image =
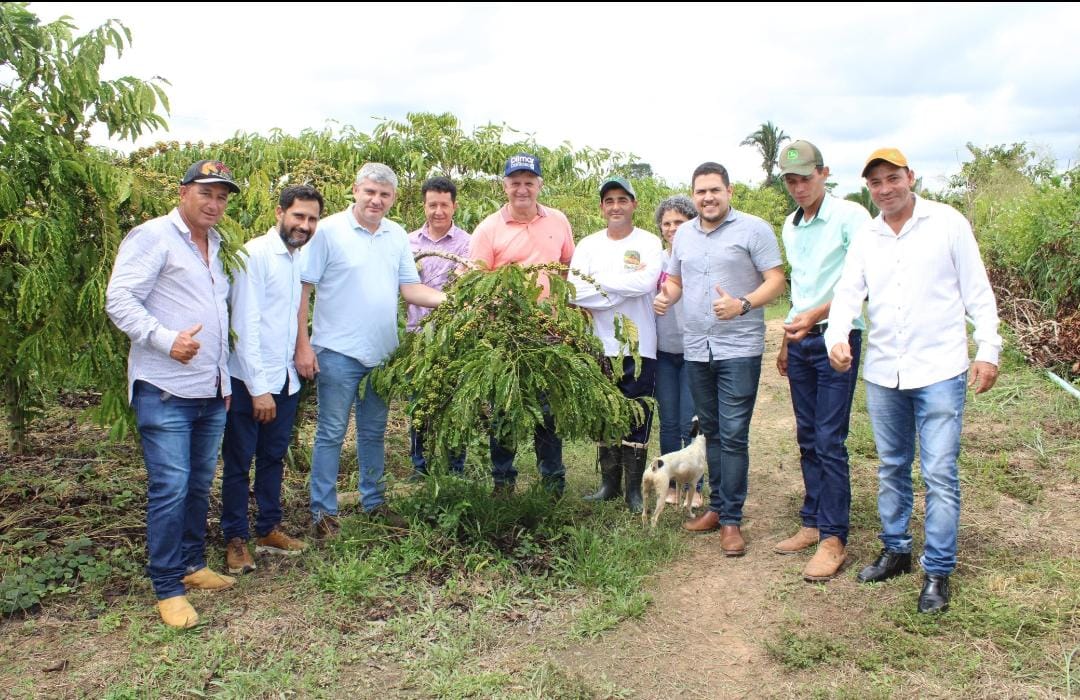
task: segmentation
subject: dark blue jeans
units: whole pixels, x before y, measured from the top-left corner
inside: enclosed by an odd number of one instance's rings
[[[428,474],[428,462],[424,455],[424,430],[410,427],[410,457],[416,474],[423,475]],[[464,451],[450,455],[449,469],[453,474],[463,474],[466,454]]]
[[[635,365],[633,357],[627,356],[623,358],[622,375],[618,383],[618,388],[626,398],[635,399],[654,395],[657,361],[651,358],[641,358],[641,372],[635,377]],[[625,441],[647,445],[651,431],[652,417],[652,411],[649,403],[641,402],[644,413],[642,421],[631,426],[631,432],[624,437]]]
[[[215,471],[226,415],[224,398],[185,399],[173,396],[140,379],[134,383],[132,402],[147,471],[147,545],[149,561],[147,570],[158,600],[185,594],[182,576],[205,567],[205,539],[210,487]]]
[[[264,536],[283,520],[280,500],[285,458],[292,433],[300,392],[289,395],[289,383],[286,375],[285,386],[272,397],[276,405],[275,420],[265,424],[256,422],[253,416],[252,398],[244,382],[232,377],[232,404],[227,414],[222,451],[223,464],[221,528],[226,541],[236,537],[249,540],[248,515],[249,473],[253,456],[255,461],[254,493],[258,511],[255,530],[257,536]]]
[[[689,435],[695,413],[689,385],[688,372],[683,354],[658,351],[657,356],[656,388],[655,393],[659,411],[660,425],[659,438],[661,455],[679,450],[690,443]]]
[[[747,492],[749,463],[748,448],[749,426],[756,399],[761,368],[761,355],[704,362],[687,361],[690,387],[701,430],[705,436],[710,488],[710,509],[718,514],[720,524],[740,524]]]
[[[565,467],[562,460],[562,441],[555,432],[554,419],[550,412],[550,408],[545,400],[542,407],[544,423],[534,430],[534,445],[537,467],[546,488],[561,493],[565,485]],[[492,477],[495,485],[511,485],[516,482],[517,472],[514,466],[515,448],[501,445],[492,435],[489,439],[490,452],[492,463]]]
[[[856,384],[862,337],[861,331],[853,330],[848,338],[852,354],[852,370],[840,374],[831,368],[823,335],[807,335],[799,342],[788,344],[788,376],[796,423],[805,493],[804,502],[800,513],[804,527],[818,528],[821,540],[834,535],[847,544],[851,495],[850,488],[848,454],[845,443],[848,434],[851,405]]]

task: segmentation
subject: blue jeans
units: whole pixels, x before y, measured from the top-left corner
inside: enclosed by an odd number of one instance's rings
[[[370,510],[384,501],[384,438],[388,413],[387,403],[367,384],[363,400],[358,395],[359,388],[373,369],[355,359],[322,347],[317,352],[319,371],[317,378],[318,405],[317,426],[313,449],[310,482],[312,518],[317,522],[324,514],[338,515],[337,484],[341,452],[351,410],[355,407],[356,447],[359,470],[358,486],[363,510]]]
[[[912,540],[909,528],[913,504],[911,468],[914,458],[916,433],[919,441],[921,470],[926,490],[925,547],[920,562],[925,574],[948,575],[955,569],[960,509],[960,497],[957,461],[959,449],[967,377],[965,373],[922,388],[902,390],[866,382],[867,406],[880,459],[878,505],[883,530],[880,536],[886,550],[892,552],[911,552]]]
[[[288,376],[278,394],[271,394],[276,406],[275,419],[269,423],[260,423],[254,420],[252,398],[244,381],[232,378],[232,402],[226,418],[222,455],[223,463],[221,528],[226,542],[236,536],[248,541],[249,473],[253,456],[255,461],[254,493],[258,511],[255,530],[257,536],[264,536],[282,521],[281,494],[285,456],[287,452],[301,392],[289,394]]]
[[[415,474],[424,475],[428,473],[428,462],[424,455],[424,430],[410,427],[410,455]],[[463,474],[466,454],[463,450],[462,452],[449,455],[449,470],[458,475]]]
[[[849,530],[850,494],[849,460],[845,443],[848,434],[851,405],[856,384],[862,337],[861,330],[852,330],[849,336],[852,358],[852,369],[843,373],[835,372],[829,363],[823,335],[807,335],[801,341],[788,344],[788,378],[796,422],[805,495],[800,515],[804,527],[818,528],[821,540],[834,535],[846,544]]]
[[[545,399],[542,407],[544,422],[534,430],[534,447],[537,465],[542,481],[547,489],[561,493],[565,485],[565,469],[562,459],[562,441],[555,432],[554,419],[550,412],[550,408]],[[493,482],[497,485],[514,485],[518,471],[514,468],[515,446],[502,446],[492,434],[489,440]]]
[[[703,362],[687,361],[690,388],[699,421],[699,427],[705,436],[710,488],[710,509],[718,514],[720,524],[740,524],[748,486],[749,457],[748,452],[750,422],[756,399],[761,368],[761,355]]]
[[[147,471],[147,543],[149,562],[147,570],[158,600],[185,594],[182,576],[205,567],[205,540],[210,487],[214,475],[226,417],[223,398],[187,399],[173,396],[142,380],[134,383],[132,402]]]
[[[658,406],[660,422],[659,438],[661,455],[673,452],[689,445],[693,417],[695,413],[689,385],[688,373],[683,354],[658,351],[657,358],[656,388],[655,393]]]

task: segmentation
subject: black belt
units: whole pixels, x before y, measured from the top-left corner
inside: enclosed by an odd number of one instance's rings
[[[815,336],[819,335],[823,335],[827,329],[828,325],[827,321],[813,326],[807,331],[807,335]]]

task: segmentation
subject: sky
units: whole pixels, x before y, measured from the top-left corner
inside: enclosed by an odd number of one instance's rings
[[[671,184],[686,184],[699,162],[722,162],[737,182],[758,183],[765,177],[757,151],[739,142],[769,120],[793,139],[806,139],[818,145],[840,193],[859,190],[865,156],[880,146],[898,146],[927,187],[940,190],[968,157],[966,142],[982,147],[1023,141],[1064,168],[1080,164],[1080,4],[764,4],[750,3],[524,4],[422,4],[38,3],[29,6],[45,22],[67,13],[83,32],[112,17],[121,20],[133,33],[133,46],[106,64],[104,76],[164,77],[171,105],[168,133],[156,132],[137,144],[166,140],[222,140],[239,131],[263,133],[347,124],[367,133],[381,118],[400,119],[410,112],[454,113],[466,131],[488,123],[503,123],[552,148],[561,143],[633,153]]]

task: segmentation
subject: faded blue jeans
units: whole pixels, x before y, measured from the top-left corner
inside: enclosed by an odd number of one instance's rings
[[[325,514],[338,515],[337,488],[341,452],[351,410],[355,407],[356,449],[359,468],[358,486],[363,510],[370,510],[384,501],[384,438],[388,414],[387,403],[367,384],[363,399],[358,396],[358,389],[374,368],[365,366],[355,359],[325,348],[317,349],[319,371],[317,376],[318,410],[310,480],[312,520],[317,521]]]
[[[748,487],[749,453],[749,426],[756,399],[761,368],[761,355],[703,362],[688,361],[690,387],[701,430],[706,437],[706,450],[710,488],[710,510],[717,512],[721,525],[740,524]]]
[[[926,490],[925,547],[920,562],[925,574],[948,575],[955,569],[960,509],[960,495],[957,463],[966,390],[967,372],[952,378],[916,389],[888,388],[866,381],[867,407],[871,420],[880,461],[879,474],[878,508],[883,530],[880,537],[887,551],[904,553],[912,550],[910,523],[913,505],[912,465],[914,459],[916,434],[919,440],[921,471]]]
[[[689,445],[692,420],[695,414],[693,401],[690,391],[687,367],[682,353],[672,353],[657,351],[657,362],[655,395],[658,406],[660,422],[659,437],[661,455],[673,452]]]
[[[174,396],[141,379],[134,383],[132,402],[147,472],[147,526],[148,572],[156,597],[160,600],[185,594],[182,576],[205,567],[205,540],[210,489],[215,470],[226,418],[224,398],[187,399]]]

